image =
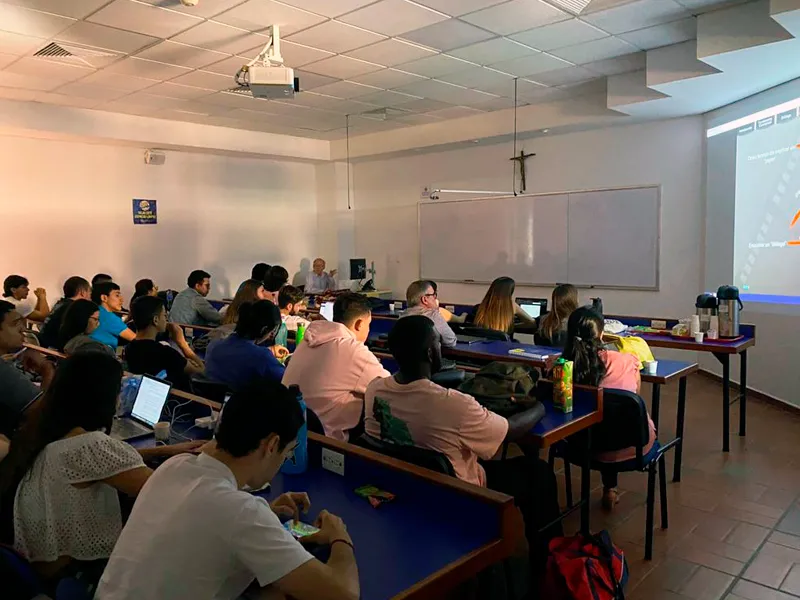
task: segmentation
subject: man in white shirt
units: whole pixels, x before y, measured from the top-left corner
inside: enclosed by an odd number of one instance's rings
[[[313,263],[312,272],[307,275],[304,292],[308,294],[319,294],[328,291],[336,290],[336,284],[335,277],[337,273],[337,269],[332,269],[329,274],[325,272],[326,262],[321,258],[316,258]]]
[[[33,291],[35,298],[29,298],[30,293],[29,282],[25,277],[18,275],[10,275],[4,281],[3,300],[10,302],[23,317],[36,321],[43,321],[50,313],[50,308],[47,299],[46,291],[42,288],[37,288]]]
[[[294,448],[303,417],[295,394],[279,383],[265,382],[236,394],[226,403],[215,439],[199,456],[184,455],[170,460],[157,469],[140,492],[131,515],[113,551],[95,596],[99,600],[139,600],[145,598],[177,600],[235,600],[253,583],[299,600],[358,600],[360,592],[352,542],[341,519],[322,510],[316,524],[321,530],[303,541],[331,546],[328,564],[319,562],[283,527],[276,513],[298,518],[300,511],[307,512],[311,502],[305,493],[285,493],[270,505],[263,499],[242,490],[246,486],[257,490],[269,483]]]
[[[407,289],[406,296],[408,304],[408,308],[401,317],[420,315],[428,317],[433,322],[434,326],[440,337],[441,345],[446,348],[453,348],[457,343],[456,335],[442,315],[440,309],[436,284],[428,280],[420,280],[412,283]]]

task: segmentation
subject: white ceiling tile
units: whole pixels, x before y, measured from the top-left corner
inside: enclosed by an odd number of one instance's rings
[[[245,30],[212,21],[205,21],[171,39],[173,41],[230,54],[240,54],[251,50],[263,48],[270,38],[260,34],[255,34]]]
[[[289,37],[289,41],[300,43],[316,48],[337,53],[342,53],[384,40],[385,36],[374,33],[336,21],[328,21],[322,24],[312,27]]]
[[[599,74],[609,76],[641,70],[646,67],[646,52],[636,53],[606,60],[589,63],[582,66]]]
[[[132,32],[112,28],[97,24],[81,21],[74,24],[64,31],[55,36],[56,41],[70,42],[126,54],[132,54],[144,47],[154,43],[159,40],[154,37]]]
[[[537,104],[550,102],[567,97],[568,93],[567,91],[561,88],[551,87],[540,87],[536,91],[530,92],[520,99],[527,104]]]
[[[184,6],[177,0],[138,0],[152,5],[170,8],[172,10],[203,18],[211,18],[229,9],[242,3],[244,0],[203,0],[193,6]]]
[[[420,99],[418,97],[398,92],[387,90],[361,96],[358,100],[379,106],[384,107],[401,105],[410,102]]]
[[[74,23],[73,19],[32,10],[23,7],[0,3],[0,27],[3,31],[41,38],[49,38],[59,33]]]
[[[437,80],[425,80],[400,87],[397,91],[457,105],[468,105],[472,102],[482,101],[492,97],[491,95],[450,84]]]
[[[450,19],[402,35],[404,39],[443,51],[446,51],[465,46],[496,37],[488,32],[456,19]]]
[[[38,92],[32,101],[79,108],[93,108],[102,103],[104,100],[75,96],[73,96],[50,92]]]
[[[23,55],[36,50],[46,44],[46,39],[8,32],[0,31],[0,52],[15,55]]]
[[[350,99],[374,93],[381,89],[348,81],[339,81],[316,88],[314,92],[344,99]]]
[[[512,99],[504,97],[497,97],[481,102],[477,102],[472,105],[474,108],[485,111],[494,111],[508,109],[514,107],[514,102]],[[517,106],[524,106],[526,103],[520,99]]]
[[[153,108],[179,108],[184,102],[183,100],[150,94],[149,91],[145,92],[137,92],[129,95],[124,98],[125,102],[132,104],[136,104]]]
[[[476,64],[442,54],[432,56],[400,65],[400,69],[411,73],[426,77],[437,77],[443,75],[473,68]]]
[[[108,3],[109,0],[2,0],[7,4],[21,6],[36,10],[77,19],[82,19],[102,6]]]
[[[375,44],[351,51],[345,54],[348,56],[365,60],[386,66],[393,66],[435,54],[435,51],[407,42],[393,38],[379,42]]]
[[[281,0],[286,4],[301,8],[311,12],[333,18],[352,11],[372,3],[376,0]]]
[[[512,0],[506,3],[497,5],[462,17],[465,21],[502,35],[506,35],[541,26],[547,25],[568,19],[571,15],[540,0]]]
[[[449,54],[481,65],[486,65],[505,60],[521,57],[532,53],[531,48],[506,38],[497,38],[450,51]]]
[[[402,105],[403,110],[408,110],[419,113],[425,113],[452,107],[455,105],[453,104],[427,98],[421,98],[421,99],[408,102]]]
[[[573,18],[568,20],[518,33],[511,36],[513,39],[540,50],[547,51],[562,47],[591,41],[607,37],[607,33],[593,26],[578,19]]]
[[[695,17],[685,19],[666,24],[638,30],[623,34],[618,37],[644,50],[648,50],[696,39],[697,31],[697,21]]]
[[[356,100],[348,100],[334,99],[319,108],[343,115],[355,115],[380,108],[374,105],[360,102]]]
[[[104,85],[100,85],[96,83],[85,83],[85,79],[83,80],[69,83],[58,88],[57,93],[71,96],[96,99],[99,103],[114,100],[122,97],[135,90],[119,89]]]
[[[557,86],[575,83],[597,78],[597,74],[583,67],[577,66],[565,68],[536,74],[532,76],[536,81],[548,86]]]
[[[202,68],[214,63],[218,63],[230,55],[223,53],[169,41],[163,41],[138,53],[136,57],[189,68]]]
[[[538,93],[546,86],[521,78],[516,81],[517,97],[521,98],[526,95]],[[513,100],[515,87],[513,79],[485,90],[490,93],[505,97]]]
[[[217,16],[213,20],[245,29],[255,31],[261,31],[274,24],[280,25],[282,37],[323,22],[326,18],[285,4],[271,0],[248,0],[248,1]]]
[[[382,70],[357,77],[351,78],[352,81],[385,89],[389,89],[417,81],[423,77],[405,71],[394,69],[382,69]]]
[[[507,1],[508,0],[414,0],[421,4],[455,17],[490,7]]]
[[[33,100],[38,92],[31,90],[14,87],[7,87],[0,83],[0,97],[4,99],[24,101],[33,101]],[[3,80],[2,74],[0,72],[0,82]]]
[[[196,70],[171,80],[172,83],[219,91],[233,87],[235,84],[231,74],[225,75],[218,74],[202,70]]]
[[[320,94],[313,91],[307,91],[296,95],[291,101],[295,105],[316,108],[325,108],[333,103],[341,101],[341,99]]]
[[[187,68],[139,58],[130,57],[114,63],[106,68],[106,71],[150,79],[165,80],[174,78],[191,71]]]
[[[649,27],[689,17],[689,12],[673,0],[639,0],[634,2],[580,17],[584,20],[612,34],[618,34]]]
[[[116,0],[89,17],[88,21],[157,37],[164,38],[170,37],[199,23],[201,18],[129,0]]]
[[[187,100],[194,100],[211,94],[212,90],[168,82],[163,82],[148,89],[146,93],[162,96]]]
[[[437,122],[441,122],[441,119],[430,115],[430,113],[425,113],[423,114],[413,114],[394,117],[396,121],[409,125],[423,125]]]
[[[334,82],[339,79],[335,77],[330,77],[305,71],[295,71],[295,76],[299,78],[301,91],[311,90]]]
[[[727,7],[739,4],[743,4],[751,0],[678,0],[678,3],[691,10],[695,14],[701,13],[711,9],[715,9],[723,7]]]
[[[142,116],[149,115],[153,111],[153,107],[147,106],[140,103],[133,103],[128,101],[126,96],[121,99],[112,101],[98,105],[95,109],[104,111]]]
[[[15,55],[9,54],[0,53],[0,71],[8,65],[17,60],[19,57]]]
[[[105,70],[94,73],[80,80],[80,84],[88,84],[95,85],[132,92],[141,90],[152,86],[160,82],[157,80],[115,73]]]
[[[38,58],[25,57],[15,62],[5,68],[5,72],[16,73],[22,75],[29,75],[33,77],[51,78],[56,82],[65,82],[77,80],[93,73],[95,69],[68,64],[62,62],[46,60]]]
[[[223,106],[231,108],[245,108],[252,107],[252,104],[255,100],[251,97],[242,94],[225,92],[219,92],[203,97],[198,101],[202,104],[208,104],[216,106]]]
[[[576,64],[584,64],[590,62],[594,62],[628,54],[639,51],[636,47],[616,37],[608,37],[602,39],[566,47],[551,51],[553,55]]]
[[[232,79],[241,68],[249,63],[251,59],[243,56],[232,56],[207,66],[202,70],[214,73],[228,76]]]
[[[382,66],[340,55],[338,55],[305,66],[304,70],[328,76],[342,79],[346,79],[382,69]]]
[[[445,15],[405,0],[380,0],[375,3],[338,18],[343,22],[390,36],[396,36],[411,31],[448,19]]]
[[[281,53],[284,59],[284,64],[289,67],[296,69],[310,63],[318,61],[333,55],[333,53],[288,41],[281,41]]]
[[[524,77],[556,69],[573,66],[568,62],[546,53],[539,53],[528,56],[492,64],[491,67],[504,72],[520,77]]]
[[[478,115],[483,113],[484,111],[470,107],[460,106],[456,106],[454,107],[435,111],[428,113],[429,116],[442,119],[454,119]]]
[[[0,88],[6,87],[13,88],[20,88],[28,90],[43,91],[51,91],[63,84],[66,80],[58,80],[50,77],[38,76],[13,72],[6,70],[0,71]]]
[[[484,91],[513,82],[513,77],[495,70],[484,67],[475,68],[437,77],[440,80],[465,87]]]

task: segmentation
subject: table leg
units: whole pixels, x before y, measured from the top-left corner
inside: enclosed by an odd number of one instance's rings
[[[653,383],[652,388],[651,418],[655,426],[658,432],[659,421],[660,405],[660,397],[661,385],[658,383]]]
[[[730,358],[728,354],[714,353],[715,357],[721,362],[723,371],[722,375],[723,395],[722,400],[723,404],[722,408],[723,412],[723,452],[730,452],[730,446],[729,438],[730,430]]]
[[[740,355],[740,408],[739,431],[739,436],[746,437],[746,418],[747,396],[747,350],[744,350]]]
[[[676,437],[680,440],[675,448],[675,457],[673,477],[673,482],[680,482],[681,476],[682,453],[684,441],[685,407],[686,401],[687,381],[687,377],[680,377],[679,384],[679,388],[677,412],[676,431]]]
[[[586,431],[586,453],[584,462],[581,471],[581,515],[580,519],[581,525],[581,533],[584,535],[590,535],[590,483],[592,454],[591,449],[591,428]]]

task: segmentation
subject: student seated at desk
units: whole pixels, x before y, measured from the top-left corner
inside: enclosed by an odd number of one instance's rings
[[[210,304],[206,298],[210,292],[210,274],[201,270],[196,270],[191,272],[187,280],[188,287],[175,297],[168,317],[171,322],[193,325],[208,326],[215,326],[220,324],[223,316]]]
[[[562,284],[553,289],[552,295],[551,310],[539,318],[537,331],[534,337],[536,344],[551,347],[564,348],[567,340],[567,323],[570,316],[578,307],[578,292],[574,285]]]
[[[343,441],[348,441],[348,432],[359,424],[364,408],[364,397],[368,384],[377,378],[390,376],[378,359],[365,345],[369,332],[371,320],[371,306],[368,299],[359,294],[348,293],[339,296],[334,303],[333,322],[322,320],[313,322],[306,332],[303,342],[299,345],[287,367],[283,382],[287,386],[298,385],[308,406],[319,417],[327,436]]]
[[[604,349],[602,339],[604,320],[602,316],[590,307],[580,307],[573,312],[568,321],[567,340],[563,355],[565,359],[573,361],[573,383],[639,393],[641,383],[638,358],[632,355]],[[625,449],[612,452],[598,452],[593,459],[603,463],[608,463],[608,468],[601,470],[604,491],[601,505],[609,511],[618,501],[618,492],[617,487],[618,473],[613,464],[635,459],[635,447]],[[643,449],[644,456],[652,449],[656,440],[656,430],[651,418],[649,420],[650,438],[648,444]]]
[[[543,566],[549,540],[562,532],[560,524],[542,535],[537,534],[539,529],[557,518],[559,513],[555,475],[546,462],[524,456],[500,461],[491,460],[504,442],[515,442],[524,438],[540,418],[540,413],[535,409],[526,410],[507,419],[484,408],[473,397],[452,389],[446,389],[431,381],[431,375],[438,370],[441,359],[439,343],[432,322],[421,315],[400,319],[389,334],[389,347],[401,371],[394,376],[373,381],[367,388],[365,403],[365,433],[386,442],[430,449],[445,454],[452,464],[458,478],[472,484],[497,490],[513,496],[524,518],[526,534],[530,547],[532,566],[537,569]]]
[[[514,321],[516,316],[524,323],[536,323],[514,300],[515,286],[515,281],[507,277],[500,277],[493,281],[481,303],[477,307],[474,318],[474,326],[494,330],[513,335]]]
[[[281,315],[282,324],[276,337],[276,343],[285,346],[287,345],[289,331],[297,331],[298,325],[308,327],[311,322],[303,317],[299,316],[299,312],[305,309],[306,305],[306,299],[303,291],[293,286],[286,285],[281,288],[278,294],[278,305]]]
[[[440,337],[441,345],[448,348],[456,347],[457,337],[441,313],[439,304],[437,288],[435,282],[428,280],[419,280],[410,284],[406,293],[408,308],[400,318],[422,315],[430,319]]]
[[[267,292],[271,297],[272,301],[277,305],[279,291],[288,283],[289,277],[288,271],[283,267],[279,265],[273,265],[270,269],[264,281],[264,285]]]
[[[91,286],[87,280],[78,276],[74,276],[67,279],[63,286],[63,297],[55,304],[47,318],[45,320],[38,334],[39,343],[42,347],[49,348],[55,348],[59,341],[59,331],[65,314],[70,305],[75,301],[81,299],[90,300],[91,296]]]
[[[74,301],[67,309],[62,321],[58,343],[55,345],[56,349],[69,355],[85,351],[101,351],[116,357],[115,349],[91,337],[92,333],[98,328],[100,317],[100,307],[90,300],[80,299]]]
[[[141,297],[146,296],[157,296],[159,289],[151,279],[141,279],[135,283],[135,290],[131,300],[131,304]]]
[[[98,351],[74,355],[61,362],[52,385],[36,408],[35,414],[28,418],[12,438],[9,455],[0,464],[0,496],[4,508],[13,497],[13,547],[29,560],[42,577],[50,582],[80,571],[93,572],[96,581],[100,574],[96,563],[109,557],[122,527],[118,491],[135,497],[152,472],[143,462],[143,457],[168,456],[196,447],[196,443],[138,451],[108,435],[117,406],[122,374],[121,365],[113,358]]]
[[[103,282],[94,286],[92,292],[92,301],[99,306],[99,323],[97,328],[91,333],[90,337],[114,350],[118,347],[120,338],[131,342],[135,338],[135,334],[116,313],[122,310],[123,300],[119,285],[113,282]]]
[[[26,318],[36,321],[43,321],[50,313],[50,308],[47,301],[46,289],[40,288],[36,288],[33,292],[35,298],[30,298],[29,282],[25,277],[18,275],[10,275],[4,280],[3,300],[8,302],[14,305],[17,312]]]
[[[263,281],[259,279],[253,278],[244,281],[239,288],[231,303],[222,307],[219,312],[223,316],[221,328],[227,327],[229,331],[228,335],[232,332],[237,321],[239,308],[244,302],[255,302],[259,300],[272,300],[272,295],[266,291]]]
[[[167,374],[166,378],[175,387],[184,391],[191,391],[190,375],[204,372],[204,364],[193,355],[187,358],[171,346],[157,340],[158,334],[164,334],[171,325],[183,337],[182,329],[178,326],[167,322],[167,312],[162,300],[155,296],[142,296],[131,304],[131,317],[137,331],[136,337],[125,349],[125,360],[129,371],[135,374],[146,374],[154,376],[165,370]]]
[[[251,270],[251,275],[250,280],[255,280],[263,283],[272,265],[265,263],[256,263]],[[249,280],[244,280],[237,290],[237,294],[242,289]]]
[[[322,510],[317,523],[321,530],[303,541],[330,546],[330,557],[326,565],[317,560],[303,548],[282,525],[278,515],[296,517],[309,511],[310,501],[306,494],[290,492],[280,496],[270,504],[242,488],[261,489],[273,478],[296,444],[296,436],[304,420],[294,394],[278,383],[268,381],[233,394],[225,406],[215,438],[199,456],[183,456],[169,460],[159,467],[143,488],[118,541],[97,589],[96,600],[236,600],[250,587],[267,588],[298,600],[358,600],[360,591],[352,541],[342,520]]]
[[[261,378],[280,382],[284,374],[284,366],[278,361],[289,355],[285,347],[275,345],[265,346],[261,344],[272,342],[280,324],[280,314],[276,305],[267,299],[252,303],[243,303],[239,310],[239,317],[234,333],[223,340],[214,341],[209,347],[206,357],[206,374],[210,379],[225,384],[234,389],[240,389]]]
[[[108,282],[113,281],[113,277],[111,275],[104,273],[98,273],[92,278],[91,283],[92,287],[100,283]]]
[[[336,290],[337,286],[335,278],[338,270],[332,269],[329,274],[325,272],[326,262],[321,258],[317,258],[313,261],[312,272],[308,273],[304,288],[304,293],[309,294],[321,294],[330,291]]]

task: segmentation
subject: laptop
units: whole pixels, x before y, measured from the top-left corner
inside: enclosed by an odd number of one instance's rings
[[[127,440],[152,434],[155,424],[159,421],[171,389],[171,384],[147,375],[143,375],[133,406],[130,417],[115,419],[112,426],[111,436],[120,440]]]
[[[321,304],[320,311],[321,316],[328,321],[333,321],[334,317],[333,318],[334,312],[334,302],[325,302]]]
[[[457,334],[456,337],[458,343],[471,344],[489,341],[486,338],[462,334]]]
[[[547,307],[548,303],[547,299],[541,298],[517,298],[517,303],[527,315],[533,319],[538,319],[539,317],[547,312]]]

